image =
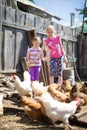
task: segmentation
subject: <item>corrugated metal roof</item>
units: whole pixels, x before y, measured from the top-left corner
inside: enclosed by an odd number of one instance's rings
[[[19,4],[22,5],[20,4],[24,5],[23,4],[27,6],[27,12],[29,12],[35,14],[44,18],[51,18],[52,17],[58,20],[61,20],[61,18],[53,14],[39,6],[38,6],[30,1],[26,0],[17,0],[17,4],[19,9],[20,9]]]

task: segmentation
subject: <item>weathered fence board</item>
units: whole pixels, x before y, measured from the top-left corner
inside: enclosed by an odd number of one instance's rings
[[[6,9],[4,4],[3,6],[2,4],[2,20],[4,21],[6,16],[6,12],[5,9]]]
[[[27,40],[28,42],[28,46],[31,47],[32,45],[32,38],[36,36],[36,34],[35,30],[30,30],[32,31],[26,31]]]
[[[4,35],[4,69],[6,70],[10,69],[10,70],[14,69],[14,38],[13,31],[11,30],[5,30]],[[10,48],[10,49],[9,50],[9,48]]]
[[[34,17],[35,19],[34,15],[30,14],[31,13],[26,13],[26,14],[25,26],[28,26],[33,28],[34,26]]]
[[[1,5],[2,1],[3,0],[0,0],[0,68],[1,70],[1,66],[2,58],[1,56],[2,50],[1,51],[2,46],[2,3]]]
[[[16,68],[20,70],[20,69],[22,70],[21,66],[21,62],[20,64],[22,57],[25,57],[27,52],[28,45],[26,37],[26,32],[24,31],[11,28],[3,27],[3,46],[1,47],[2,51],[2,58],[3,60],[2,65],[2,69],[5,70],[11,70]]]
[[[9,8],[6,8],[6,21],[11,22],[9,23],[14,22],[15,22],[15,9],[12,9],[11,7],[7,7]]]
[[[58,32],[60,35],[62,30],[63,32],[62,28],[62,25],[59,25],[58,23]]]
[[[77,49],[78,47],[78,71],[81,77],[87,79],[87,34],[81,34],[79,35],[78,36],[78,44]]]
[[[36,28],[38,32],[42,32],[46,33],[46,29],[49,24],[51,24],[51,23],[50,19],[46,20],[38,16],[36,18],[36,27],[34,28]]]
[[[16,10],[16,23],[23,25],[24,25],[25,17],[25,13],[19,10]]]
[[[15,52],[16,50],[15,55],[15,66],[18,64],[19,60],[19,55],[21,44],[23,37],[23,35],[20,31],[19,33],[16,29],[16,40],[15,38],[16,42],[16,48]],[[21,49],[21,51],[22,51],[22,50]]]
[[[26,36],[26,32],[24,32],[26,31],[16,30],[16,49],[15,47],[16,51],[15,49],[16,53],[16,62],[15,60],[16,69],[21,71],[22,69],[21,61],[22,57],[26,57],[27,52],[28,44]]]

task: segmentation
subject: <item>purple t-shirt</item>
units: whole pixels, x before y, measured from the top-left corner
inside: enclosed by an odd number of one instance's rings
[[[28,51],[30,52],[30,57],[29,61],[32,62],[33,62],[40,51],[41,50],[40,46],[38,49],[34,49],[32,46],[31,49],[30,47]],[[38,58],[35,64],[35,66],[41,66],[41,55],[40,58]]]

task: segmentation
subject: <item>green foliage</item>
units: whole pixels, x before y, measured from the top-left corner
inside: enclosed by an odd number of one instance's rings
[[[82,14],[87,16],[87,7],[86,7],[82,9],[77,9],[76,7],[76,11],[79,11],[79,14]]]

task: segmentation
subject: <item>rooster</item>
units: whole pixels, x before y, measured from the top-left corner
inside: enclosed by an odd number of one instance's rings
[[[68,103],[60,102],[52,98],[52,96],[47,92],[45,93],[44,93],[39,97],[36,98],[42,103],[44,108],[45,108],[46,114],[46,116],[50,118],[55,126],[55,122],[59,121],[58,120],[62,121],[66,124],[67,124],[69,128],[73,129],[73,128],[69,123],[68,119],[75,114],[75,113],[77,109],[80,104],[79,97],[78,100],[73,101],[70,103]]]
[[[30,75],[28,71],[26,71],[23,73],[24,79],[24,81],[21,81],[19,77],[15,75],[13,75],[13,79],[15,86],[15,87],[21,97],[22,96],[29,94],[27,95],[32,96],[32,91],[31,84]]]
[[[34,93],[34,96],[40,96],[44,93],[47,92],[48,88],[46,85],[46,87],[42,85],[44,84],[41,82],[40,84],[38,81],[34,81],[32,84],[32,89]]]

